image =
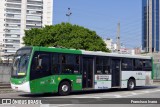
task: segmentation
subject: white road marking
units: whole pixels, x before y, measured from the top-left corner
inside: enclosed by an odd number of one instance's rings
[[[102,98],[98,96],[96,96],[98,95],[94,96],[93,95],[91,96],[73,96],[69,98]]]
[[[137,93],[132,92],[131,94],[133,95],[137,95]]]
[[[49,107],[49,104],[43,104],[41,105],[39,106],[41,107]]]
[[[144,93],[149,93],[149,91],[144,91]]]
[[[113,96],[113,94],[102,94],[104,95],[100,95],[104,97],[105,96]]]
[[[54,106],[55,107],[61,107],[74,105],[76,104],[63,104]]]
[[[121,98],[123,96],[119,95],[113,95],[117,98]]]

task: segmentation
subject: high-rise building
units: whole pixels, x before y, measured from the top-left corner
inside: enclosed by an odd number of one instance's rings
[[[52,25],[53,17],[53,0],[1,0],[0,5],[0,50],[1,55],[13,54],[17,51],[16,50],[23,46],[23,42],[22,38],[24,37],[24,30],[27,30],[33,28],[41,28],[46,25]]]
[[[160,1],[158,0],[142,0],[142,49],[146,51],[144,52],[151,52],[149,53],[156,52],[160,51],[160,20],[159,22],[160,16]]]

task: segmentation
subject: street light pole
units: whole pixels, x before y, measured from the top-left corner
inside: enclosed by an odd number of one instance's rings
[[[119,52],[121,47],[120,40],[120,23],[118,23],[117,34],[117,39],[116,37],[117,41],[116,40],[117,43],[117,51]]]
[[[70,17],[72,14],[71,10],[72,9],[68,8],[68,13],[65,15],[68,17],[68,21],[70,24]]]

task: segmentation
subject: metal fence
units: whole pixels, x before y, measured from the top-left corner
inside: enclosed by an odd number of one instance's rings
[[[10,82],[11,70],[11,64],[0,64],[0,83],[9,83]]]

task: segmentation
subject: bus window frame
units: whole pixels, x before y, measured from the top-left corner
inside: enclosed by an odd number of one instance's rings
[[[61,70],[60,56],[60,54],[55,52],[51,52],[51,74],[54,75],[59,75]],[[59,69],[57,73],[54,72],[54,66],[53,68],[54,65],[53,60],[53,56],[56,55],[58,56],[58,63],[54,64],[60,67],[59,68]]]
[[[57,53],[59,54],[60,67],[60,71],[59,75],[82,75],[82,64],[81,57],[82,59],[81,55],[77,54],[61,53]],[[66,59],[65,57],[66,61],[65,60],[66,63],[62,63],[62,55],[68,56],[66,55],[71,55],[75,57],[75,62],[73,65],[72,63],[72,67],[74,64],[74,70],[76,65],[77,66],[79,67],[79,72],[78,73],[74,73],[74,71],[71,73],[64,73],[62,72],[63,66],[69,64],[67,65],[71,65],[71,64],[67,63],[67,57]],[[76,64],[76,58],[78,55],[79,57],[79,64]]]
[[[143,63],[143,59],[138,58],[134,58],[133,61],[133,71],[143,71]],[[141,69],[135,69],[135,65],[136,61],[135,63],[136,60],[140,60],[142,63]]]
[[[134,58],[128,58],[124,57],[124,58],[122,56],[121,61],[121,71],[134,71]],[[125,61],[125,59],[133,60],[131,62],[132,66],[130,70],[130,68],[128,69],[123,69],[122,63],[124,59]]]
[[[148,61],[150,61],[151,67],[149,68],[145,68],[144,66],[144,62],[143,63],[143,71],[148,71],[152,71],[152,60],[150,59],[143,59],[143,61]],[[148,69],[149,69],[150,70],[148,70]]]
[[[53,75],[51,74],[51,70],[52,70],[51,63],[53,62],[51,61],[51,53],[50,52],[45,52],[45,51],[34,51],[33,56],[31,61],[31,66],[30,66],[30,80],[35,80],[35,79],[38,79],[43,77],[47,77]],[[32,68],[34,66],[34,58],[35,58],[35,56],[41,55],[40,54],[48,54],[49,55],[49,62],[48,63],[49,63],[49,71],[46,71],[44,72],[44,71],[36,71],[35,69]],[[37,74],[39,72],[39,74]],[[38,75],[39,77],[37,77]],[[45,75],[45,74],[47,74]],[[47,73],[46,73],[47,72]]]
[[[111,57],[105,56],[95,56],[95,65],[94,70],[95,68],[94,74],[97,75],[111,75]],[[101,67],[101,73],[97,73],[97,66]],[[97,58],[100,58],[101,60],[101,64],[97,64]],[[105,66],[106,67],[108,67],[108,73],[104,73]],[[104,64],[104,59],[107,60],[109,61],[107,63],[109,64]]]

